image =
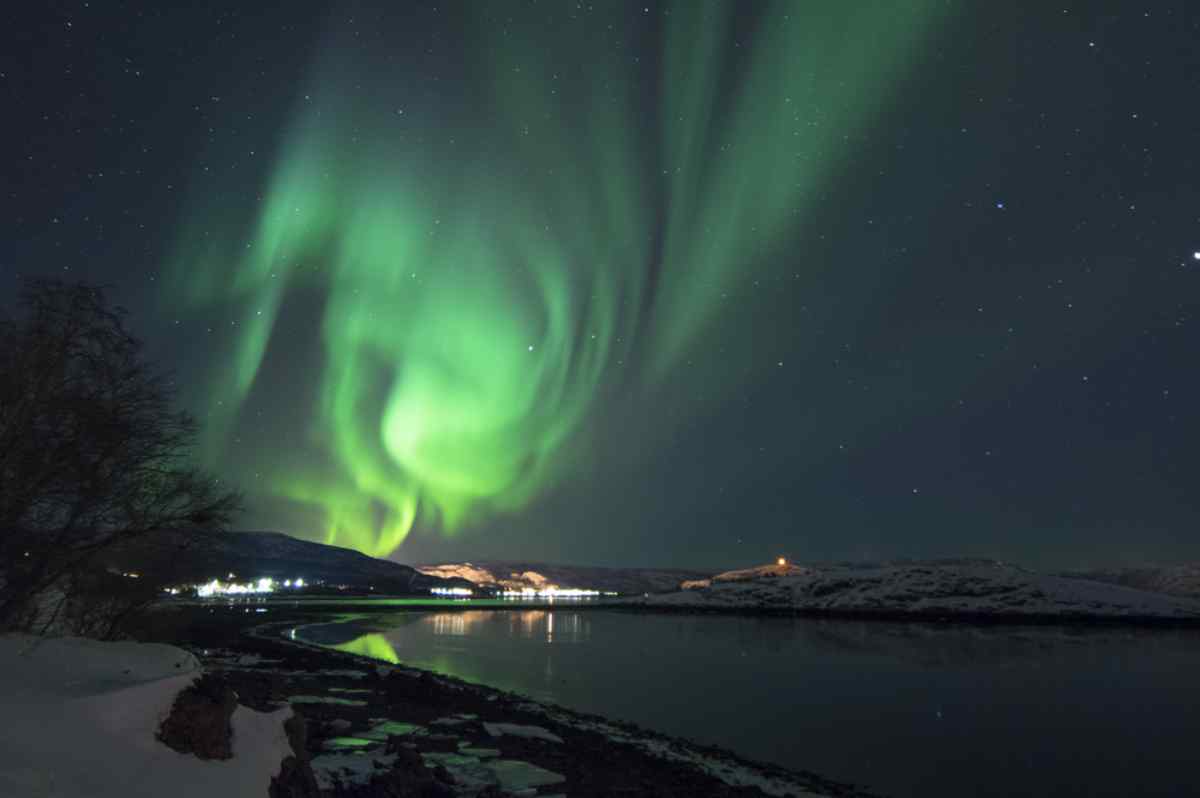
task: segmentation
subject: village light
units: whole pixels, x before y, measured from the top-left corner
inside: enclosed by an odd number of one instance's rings
[[[781,567],[786,566],[787,562],[786,558],[781,556],[777,560],[777,565]]]
[[[500,595],[504,597],[541,598],[581,598],[601,595],[600,591],[587,589],[565,588],[560,588],[556,586],[551,586],[541,589],[526,586],[519,589],[502,591]]]
[[[236,595],[257,594],[274,592],[275,588],[274,579],[265,577],[252,582],[242,584],[234,583],[222,583],[219,579],[214,579],[205,584],[196,586],[197,595],[202,598],[223,595]]]
[[[455,587],[447,588],[443,587],[430,588],[430,592],[435,595],[463,597],[469,597],[473,595],[473,591],[467,588]]]

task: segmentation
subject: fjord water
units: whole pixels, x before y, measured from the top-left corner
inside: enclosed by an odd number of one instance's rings
[[[1191,632],[1033,627],[974,627],[799,619],[664,615],[553,608],[549,609],[402,612],[308,626],[298,633],[307,640],[428,669],[735,750],[744,756],[808,770],[894,796],[978,795],[1167,796],[1190,794],[1200,778],[1195,766],[1196,741],[1200,738],[1200,634]]]

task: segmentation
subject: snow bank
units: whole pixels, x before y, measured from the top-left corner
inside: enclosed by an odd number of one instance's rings
[[[161,798],[164,794],[176,798],[264,796],[283,758],[290,752],[282,724],[291,709],[264,714],[239,706],[232,716],[234,757],[226,761],[205,761],[171,750],[154,738],[157,728],[170,709],[176,694],[200,675],[200,663],[188,652],[169,645],[97,641],[78,638],[37,639],[25,636],[0,636],[0,702],[5,718],[0,727],[0,796],[31,798]]]

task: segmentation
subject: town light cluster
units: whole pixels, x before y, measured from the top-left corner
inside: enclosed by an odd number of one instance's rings
[[[214,579],[207,583],[194,587],[198,597],[203,598],[226,595],[242,595],[272,593],[281,586],[287,588],[302,588],[306,584],[302,578],[285,580],[282,584],[278,583],[272,578],[264,577],[251,582],[236,583],[232,582],[223,582],[218,579]],[[169,589],[172,595],[177,594],[178,589]],[[234,574],[230,574],[231,580]]]
[[[500,595],[504,597],[539,598],[573,598],[597,596],[602,595],[601,591],[575,588],[560,588],[553,585],[539,589],[527,587],[516,590],[504,590]]]
[[[442,596],[463,597],[469,597],[473,595],[473,591],[467,588],[455,587],[435,587],[430,589],[431,594]]]

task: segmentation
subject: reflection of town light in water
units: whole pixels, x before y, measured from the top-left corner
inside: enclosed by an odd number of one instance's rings
[[[540,636],[539,627],[543,622],[546,612],[541,610],[530,610],[518,614],[517,618],[521,627],[519,633],[520,637],[527,639],[531,639]]]
[[[489,613],[485,611],[463,611],[461,612],[444,612],[434,613],[426,617],[425,622],[431,627],[434,636],[450,636],[459,637],[468,636],[476,633],[478,627],[489,620]]]
[[[548,643],[576,643],[590,639],[590,622],[579,614],[568,610],[562,610],[557,613],[543,610],[528,610],[508,613],[509,637],[533,640],[538,640]]]
[[[465,636],[466,632],[466,622],[460,613],[445,613],[432,616],[431,621],[433,628],[433,633],[437,636],[454,636],[458,637]]]
[[[590,637],[590,623],[585,620],[577,613],[571,613],[569,617],[569,638],[570,642],[575,643],[588,640]]]

